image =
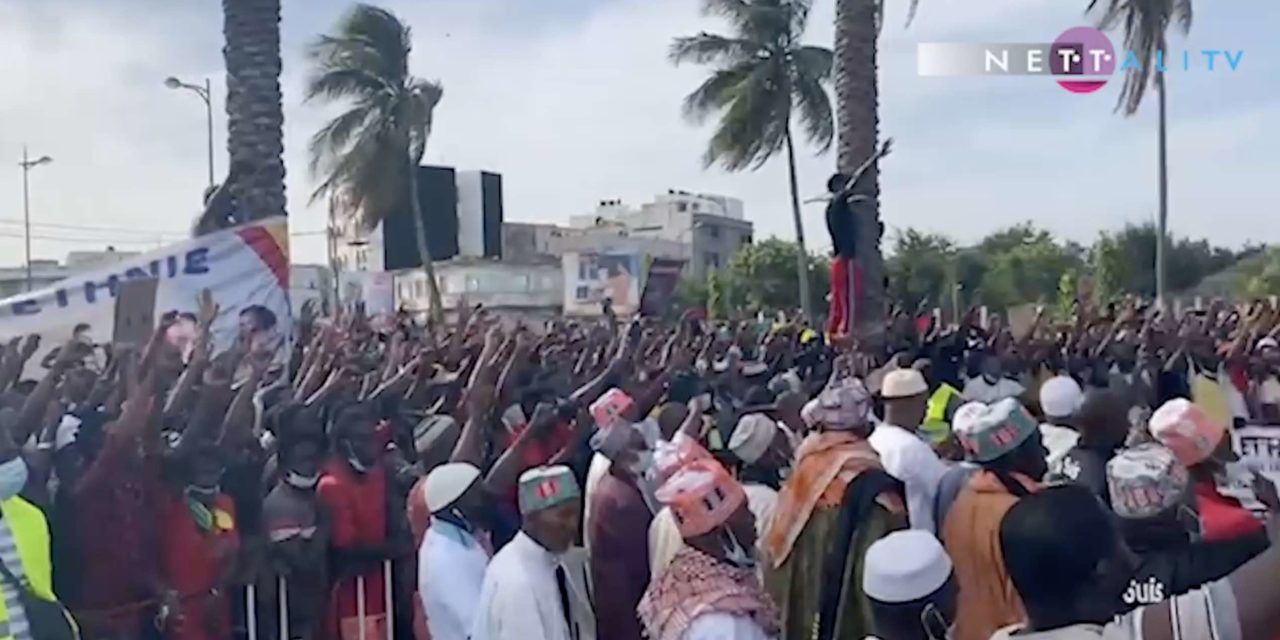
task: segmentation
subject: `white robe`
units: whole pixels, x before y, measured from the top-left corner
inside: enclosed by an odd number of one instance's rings
[[[595,620],[592,608],[585,551],[577,548],[560,555],[552,554],[521,531],[512,541],[495,555],[489,564],[476,608],[478,614],[469,640],[575,640],[566,625],[555,574],[557,566],[564,566],[572,616],[578,631],[576,640],[595,640]]]
[[[473,626],[489,556],[471,534],[452,524],[433,518],[419,550],[418,582],[419,594],[427,619],[428,629],[433,640],[466,640]]]

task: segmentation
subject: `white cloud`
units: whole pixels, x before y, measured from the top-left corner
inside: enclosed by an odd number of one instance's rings
[[[705,73],[699,68],[672,68],[664,58],[671,37],[723,26],[699,14],[696,0],[622,0],[594,3],[546,3],[542,14],[515,0],[397,0],[384,3],[415,27],[414,72],[444,82],[445,93],[426,161],[503,172],[508,219],[563,221],[605,197],[639,201],[670,187],[725,193],[743,197],[760,235],[792,236],[784,165],[776,160],[755,173],[727,174],[699,163],[708,132],[681,118],[679,101]],[[1002,224],[1032,219],[1064,235],[1085,241],[1103,229],[1155,211],[1155,122],[1150,108],[1131,120],[1112,114],[1116,84],[1085,98],[1033,79],[934,79],[915,76],[914,47],[921,40],[1040,40],[1081,22],[1084,4],[1045,0],[922,0],[916,23],[904,30],[904,3],[890,3],[881,56],[882,133],[896,137],[899,149],[884,167],[884,214],[888,225],[933,228],[970,240]],[[15,160],[24,141],[57,161],[33,173],[33,216],[40,222],[142,229],[130,235],[48,229],[37,234],[137,240],[153,232],[186,230],[205,180],[202,106],[194,96],[165,90],[159,81],[171,74],[194,80],[210,75],[221,102],[221,20],[216,3],[93,2],[0,2],[0,55],[12,63],[0,104],[0,156]],[[1172,78],[1170,102],[1171,214],[1178,230],[1222,242],[1264,240],[1255,223],[1271,210],[1269,180],[1280,168],[1272,156],[1277,108],[1267,66],[1277,50],[1258,15],[1276,8],[1201,5],[1190,45],[1247,47],[1246,69],[1235,76],[1188,75]],[[306,140],[332,110],[301,104],[305,42],[333,24],[346,2],[285,0],[286,158],[294,230],[322,228],[325,211],[307,205]],[[22,259],[13,219],[21,218],[20,171],[0,169],[0,241],[12,264]],[[799,165],[804,195],[819,193],[835,159],[805,153]],[[815,2],[810,41],[830,42],[833,0]],[[820,209],[812,205],[804,215],[811,248],[827,245]],[[324,255],[320,237],[298,237],[293,244],[296,258],[315,261]],[[51,257],[91,244],[39,239],[36,256]],[[217,110],[217,164],[226,169],[221,104]]]

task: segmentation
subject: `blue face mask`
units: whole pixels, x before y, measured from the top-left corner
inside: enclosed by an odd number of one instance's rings
[[[28,481],[28,468],[24,460],[19,456],[0,464],[0,500],[7,500],[18,495]]]

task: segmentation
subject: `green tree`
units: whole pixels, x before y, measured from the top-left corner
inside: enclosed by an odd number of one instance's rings
[[[1100,11],[1099,28],[1107,31],[1123,24],[1125,49],[1137,58],[1137,66],[1129,65],[1117,106],[1127,117],[1136,114],[1149,87],[1154,86],[1158,100],[1158,203],[1157,234],[1161,241],[1157,243],[1155,260],[1156,296],[1163,298],[1168,289],[1166,252],[1168,248],[1167,221],[1168,217],[1166,75],[1158,58],[1168,51],[1166,35],[1171,24],[1176,23],[1184,35],[1190,32],[1192,21],[1192,0],[1090,0],[1087,11]]]
[[[1139,225],[1129,224],[1117,231],[1103,232],[1090,250],[1091,261],[1099,286],[1099,293],[1104,297],[1128,294],[1150,297],[1157,294],[1156,253],[1158,231],[1155,225],[1149,222]],[[1230,249],[1210,245],[1206,240],[1169,239],[1166,258],[1167,282],[1170,293],[1193,287],[1206,277],[1229,267],[1239,259],[1240,255]]]
[[[350,217],[365,228],[375,227],[391,212],[408,203],[415,226],[416,243],[428,285],[431,313],[438,320],[443,311],[419,201],[416,174],[430,134],[434,109],[443,95],[441,85],[412,76],[409,69],[411,34],[409,27],[387,10],[359,3],[340,20],[333,34],[321,36],[310,48],[311,71],[307,86],[307,100],[341,101],[348,108],[320,129],[311,140],[312,173],[322,177],[312,199],[338,194],[348,205],[339,213]]]
[[[786,152],[793,219],[799,252],[795,253],[794,271],[799,281],[800,306],[811,314],[812,309],[796,167],[793,119],[797,119],[808,141],[824,151],[830,147],[833,135],[831,106],[826,86],[831,78],[832,55],[829,49],[801,44],[812,0],[704,0],[704,10],[726,18],[734,32],[729,36],[705,33],[675,39],[668,54],[672,62],[714,65],[710,76],[684,100],[684,114],[699,124],[714,116],[719,119],[703,159],[708,166],[718,163],[728,171],[758,168],[782,150]]]
[[[1280,294],[1280,249],[1272,248],[1265,250],[1262,255],[1246,262],[1236,282],[1236,290],[1239,295],[1250,298],[1261,299]]]
[[[730,301],[737,307],[745,306],[760,310],[791,309],[798,308],[803,298],[795,286],[794,265],[803,260],[807,267],[807,281],[811,287],[810,296],[822,297],[829,288],[829,273],[822,260],[810,255],[802,255],[797,244],[774,238],[769,238],[761,242],[746,246],[733,255],[726,269],[721,271],[720,279],[737,294]]]
[[[957,283],[957,255],[959,251],[953,240],[941,234],[925,233],[909,228],[894,237],[893,249],[885,264],[889,279],[889,294],[894,301],[909,309],[913,309],[923,302],[944,307],[951,304],[952,289]]]
[[[282,68],[280,38],[281,0],[223,0],[224,63],[226,68],[228,148],[230,163],[228,189],[238,203],[234,208],[222,207],[235,214],[200,225],[207,231],[215,227],[286,214],[283,153],[283,113],[279,80]]]

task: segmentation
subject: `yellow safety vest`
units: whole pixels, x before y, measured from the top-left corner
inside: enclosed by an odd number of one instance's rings
[[[946,411],[951,399],[960,395],[959,391],[946,383],[942,383],[929,399],[925,419],[921,428],[922,433],[934,444],[940,444],[946,441],[950,433],[950,426],[947,420]]]
[[[56,600],[52,587],[52,569],[50,551],[50,537],[47,521],[41,510],[19,496],[0,502],[0,511],[13,536],[22,566],[23,574],[35,595],[46,600]],[[8,622],[8,613],[2,598],[0,598],[0,640],[12,640]]]

